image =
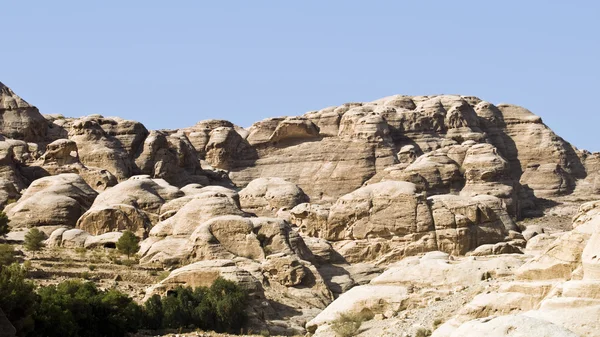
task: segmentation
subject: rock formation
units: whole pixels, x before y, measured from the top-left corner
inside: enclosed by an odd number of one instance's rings
[[[539,117],[521,107],[505,104],[495,105],[475,97],[454,95],[412,96],[395,95],[370,102],[342,104],[294,117],[267,118],[245,129],[223,120],[206,120],[180,130],[148,130],[139,122],[98,115],[75,118],[42,114],[0,83],[0,205],[9,217],[12,231],[6,241],[20,243],[27,228],[40,227],[48,236],[46,246],[68,249],[108,250],[114,248],[123,231],[130,230],[142,239],[139,252],[140,268],[169,269],[171,274],[141,295],[165,294],[177,285],[206,286],[220,276],[238,283],[251,293],[250,325],[274,333],[331,336],[340,314],[355,313],[371,317],[358,332],[360,336],[402,336],[431,328],[433,336],[595,336],[600,329],[597,318],[600,313],[600,228],[600,154],[578,150],[550,130]],[[569,216],[574,215],[571,228],[565,226]]]

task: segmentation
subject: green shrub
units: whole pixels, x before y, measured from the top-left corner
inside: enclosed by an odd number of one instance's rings
[[[366,311],[357,313],[356,312],[350,313],[340,313],[338,317],[330,324],[332,329],[338,337],[349,337],[357,335],[363,322],[372,319],[373,315],[370,311]]]
[[[139,328],[142,316],[141,308],[126,295],[115,290],[101,291],[93,283],[70,280],[55,286],[44,287],[39,289],[40,305],[34,316],[35,320],[35,331],[27,336],[52,337],[69,337],[82,336],[93,337],[124,336],[129,332],[134,332]]]
[[[37,297],[34,291],[35,287],[30,281],[26,280],[26,271],[16,263],[11,265],[0,268],[0,307],[17,330],[20,337],[33,329],[33,319],[32,315],[36,307]]]
[[[44,241],[45,237],[44,233],[42,232],[38,229],[34,227],[25,235],[24,246],[26,250],[35,252],[41,250],[44,246],[45,245],[43,241]]]
[[[77,247],[76,249],[75,247],[75,252],[82,257],[84,257],[87,253],[87,249],[83,247]]]
[[[177,329],[182,328],[199,328],[203,330],[213,330],[219,332],[228,332],[239,333],[246,322],[245,310],[248,302],[248,297],[245,291],[233,282],[218,278],[210,288],[200,287],[194,289],[180,286],[169,292],[165,297],[161,298],[155,295],[149,299],[144,306],[145,310],[145,321],[147,326]]]
[[[10,230],[9,225],[8,227],[9,220],[7,216],[4,212],[0,211],[0,236],[3,236],[7,234]]]
[[[90,271],[94,271],[96,268],[96,266],[94,265],[89,265],[88,268]]]
[[[124,231],[122,236],[119,239],[116,244],[117,249],[122,253],[127,255],[128,258],[139,250],[139,238],[135,234],[130,231]]]
[[[15,251],[13,246],[8,244],[0,244],[0,269],[4,266],[8,266],[16,261],[15,255]]]
[[[144,328],[155,330],[159,329],[163,327],[163,310],[161,298],[159,295],[155,294],[147,300],[144,304]]]

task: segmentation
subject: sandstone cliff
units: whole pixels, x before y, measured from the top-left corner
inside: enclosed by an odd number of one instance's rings
[[[141,265],[173,270],[167,278],[149,288],[146,294],[163,293],[180,284],[203,285],[219,276],[239,282],[253,294],[252,323],[282,334],[313,332],[327,336],[338,313],[365,306],[392,326],[397,313],[456,287],[511,275],[523,281],[497,288],[497,295],[475,298],[435,334],[443,337],[506,326],[506,320],[472,321],[486,316],[491,307],[503,314],[513,314],[516,310],[537,310],[514,319],[534,328],[550,315],[556,302],[585,297],[592,307],[598,275],[596,253],[597,230],[588,224],[596,217],[597,204],[582,205],[571,231],[551,237],[544,227],[524,226],[520,219],[544,215],[564,218],[583,201],[600,199],[598,180],[599,155],[576,149],[543,124],[542,119],[522,107],[505,104],[495,105],[475,97],[454,95],[414,96],[390,96],[372,102],[348,103],[297,116],[264,119],[245,129],[223,120],[208,120],[180,130],[148,130],[139,122],[98,115],[75,118],[42,114],[0,82],[0,205],[8,215],[14,233],[37,226],[48,235],[48,246],[93,249],[113,246],[123,230],[130,230],[143,239],[139,253]],[[561,276],[562,290],[575,294],[545,301],[547,292],[531,294],[527,289],[550,286],[546,280]],[[588,331],[560,323],[569,330]],[[510,301],[492,303],[492,297]]]

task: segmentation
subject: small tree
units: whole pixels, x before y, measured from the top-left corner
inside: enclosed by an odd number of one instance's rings
[[[33,252],[41,250],[45,245],[44,242],[45,236],[43,232],[36,228],[32,228],[25,236],[24,245],[25,249]]]
[[[116,246],[119,251],[120,252],[127,255],[128,259],[129,259],[131,255],[136,253],[139,249],[139,238],[135,234],[130,231],[125,231],[122,235],[117,242]]]
[[[5,236],[10,230],[9,225],[8,227],[9,220],[7,216],[4,212],[0,211],[0,237]]]

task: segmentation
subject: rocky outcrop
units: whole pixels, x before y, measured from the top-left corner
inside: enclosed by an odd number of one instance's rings
[[[6,208],[6,212],[10,220],[10,225],[14,228],[20,228],[44,226],[61,226],[74,227],[79,217],[89,209],[97,196],[97,192],[92,189],[79,175],[71,173],[67,173],[42,178],[34,181],[27,189],[21,198],[15,203],[10,205]]]
[[[256,214],[260,216],[271,216],[276,215],[277,211],[281,209],[291,209],[301,203],[309,201],[304,192],[296,185],[279,178],[260,178],[251,182],[243,189],[239,193],[241,206],[245,211]]]
[[[90,186],[96,190],[104,190],[117,184],[118,182],[116,178],[110,171],[100,168],[88,167],[82,164],[80,160],[77,145],[74,141],[67,139],[60,139],[51,143],[46,146],[46,152],[41,156],[39,160],[33,163],[32,166],[37,166],[41,168],[50,175],[55,175],[63,173],[75,173],[80,175]]]
[[[157,223],[159,219],[160,208],[165,202],[184,195],[180,190],[161,179],[152,179],[147,176],[135,176],[99,194],[90,209],[80,217],[77,223],[77,227],[95,235],[116,231],[129,230],[134,232],[141,237],[146,237],[153,224]]]
[[[23,140],[29,142],[43,141],[46,136],[48,127],[45,119],[40,113],[37,108],[31,105],[18,96],[9,88],[0,82],[0,133],[9,138]]]
[[[464,197],[453,195],[440,195],[427,198],[422,194],[417,192],[417,185],[408,182],[388,181],[365,186],[340,198],[329,210],[308,204],[298,205],[290,211],[291,221],[301,231],[307,235],[320,237],[334,242],[335,249],[351,263],[373,259],[394,259],[429,251],[439,250],[458,255],[463,255],[481,245],[512,241],[517,246],[525,246],[518,229],[507,212],[501,199],[491,196]]]

